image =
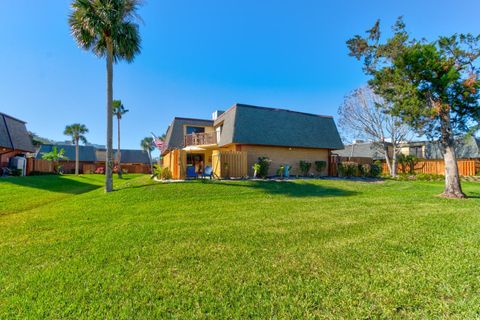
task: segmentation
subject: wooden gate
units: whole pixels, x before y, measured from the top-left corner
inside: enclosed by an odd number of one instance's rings
[[[247,152],[237,151],[222,151],[214,150],[212,153],[212,160],[213,170],[215,177],[224,179],[227,178],[239,178],[246,177],[248,173],[247,158]]]
[[[338,168],[339,156],[337,155],[332,154],[329,158],[328,169],[328,175],[334,177],[338,176]]]

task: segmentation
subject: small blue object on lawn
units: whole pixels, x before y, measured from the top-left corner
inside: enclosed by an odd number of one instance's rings
[[[194,179],[198,178],[198,174],[196,173],[195,166],[188,166],[187,169],[187,178],[196,178]]]
[[[289,171],[291,167],[289,165],[285,165],[284,168],[284,174],[285,178],[288,178],[289,176]]]
[[[209,177],[211,180],[213,175],[213,170],[212,166],[208,166],[208,164],[205,168],[204,172],[203,173],[203,177]]]

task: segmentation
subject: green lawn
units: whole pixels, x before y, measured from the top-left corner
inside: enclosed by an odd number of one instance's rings
[[[9,178],[0,180],[0,319],[87,318],[115,319],[206,318],[353,318],[480,318],[480,183],[464,183],[464,189],[472,198],[464,200],[452,200],[436,197],[442,190],[442,183],[388,181],[384,183],[330,181],[286,182],[202,182],[167,184],[154,183],[145,176],[128,175],[123,181],[116,181],[116,192],[103,194],[101,176]]]

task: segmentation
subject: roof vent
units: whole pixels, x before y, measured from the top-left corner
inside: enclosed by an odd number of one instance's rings
[[[212,120],[215,120],[221,115],[226,111],[219,110],[217,110],[213,112],[212,115]]]

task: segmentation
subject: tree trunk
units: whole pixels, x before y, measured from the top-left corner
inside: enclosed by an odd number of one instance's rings
[[[388,153],[388,146],[385,142],[383,145],[383,147],[384,153],[387,167],[391,176],[394,177],[392,167],[390,160],[390,157]]]
[[[113,132],[113,106],[112,108],[113,100],[113,49],[112,45],[111,40],[107,39],[107,111],[107,116],[106,149],[105,172],[105,192],[111,192],[113,189],[113,179],[112,175],[113,169],[113,143],[112,138]]]
[[[79,175],[79,140],[77,139],[75,139],[75,175]]]
[[[391,174],[392,177],[396,177],[397,175],[397,151],[395,147],[393,149],[392,159]]]
[[[120,137],[120,117],[117,117],[117,158],[117,172],[118,176],[121,180],[122,177],[121,160],[121,156]]]
[[[455,150],[455,143],[452,131],[450,120],[450,115],[448,111],[444,111],[441,117],[441,129],[442,135],[443,153],[445,165],[445,189],[442,196],[452,198],[464,198],[466,197],[462,190],[461,185],[458,169],[458,167]]]

